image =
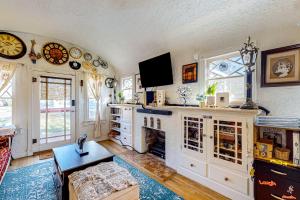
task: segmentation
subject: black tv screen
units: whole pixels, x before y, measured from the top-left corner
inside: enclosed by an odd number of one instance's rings
[[[170,53],[167,53],[162,55],[146,60],[139,63],[139,72],[140,70],[141,83],[143,88],[159,86],[168,85],[173,84],[173,77],[171,61]]]

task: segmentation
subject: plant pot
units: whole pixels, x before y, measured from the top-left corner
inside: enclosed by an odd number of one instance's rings
[[[216,99],[215,96],[207,96],[206,101],[206,106],[210,107],[215,106]]]

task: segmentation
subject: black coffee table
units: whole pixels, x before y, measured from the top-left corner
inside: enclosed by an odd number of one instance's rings
[[[97,164],[101,162],[108,162],[113,160],[114,155],[105,148],[97,143],[93,141],[89,141],[84,144],[84,150],[89,151],[89,155],[81,156],[75,151],[75,144],[68,145],[56,148],[53,149],[55,166],[55,170],[54,175],[57,192],[58,199],[69,200],[68,181],[68,176],[75,171],[81,170],[86,168]]]

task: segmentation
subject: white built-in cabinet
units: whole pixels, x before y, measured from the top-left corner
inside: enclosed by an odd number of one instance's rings
[[[125,105],[110,105],[110,130],[118,134],[116,136],[114,133],[114,137],[110,137],[112,141],[116,142],[116,143],[125,145],[129,148],[133,146],[133,124],[132,126],[133,120],[133,107]]]
[[[220,184],[225,187],[227,187],[242,195],[237,197],[247,196],[251,199],[249,183],[248,164],[249,163],[248,156],[248,134],[252,134],[248,128],[248,120],[252,118],[236,115],[224,115],[216,113],[210,114],[200,114],[182,113],[181,116],[182,131],[181,136],[181,150],[182,154],[181,165],[181,172],[188,177],[197,181],[201,180],[206,184],[208,179],[213,186]],[[200,179],[197,179],[194,175],[198,176]],[[238,196],[234,194],[231,196]]]

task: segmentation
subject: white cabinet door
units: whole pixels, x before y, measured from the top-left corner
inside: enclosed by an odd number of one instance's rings
[[[204,117],[200,115],[184,115],[186,114],[182,115],[182,152],[196,159],[201,160],[206,159],[206,125]]]
[[[130,107],[122,107],[122,121],[127,123],[131,123],[132,119],[132,108]]]
[[[247,171],[247,139],[246,120],[241,117],[219,116],[212,116],[212,119],[207,119],[207,126],[210,130],[209,141],[209,150],[208,157],[210,162],[225,166],[229,168],[238,170]]]

